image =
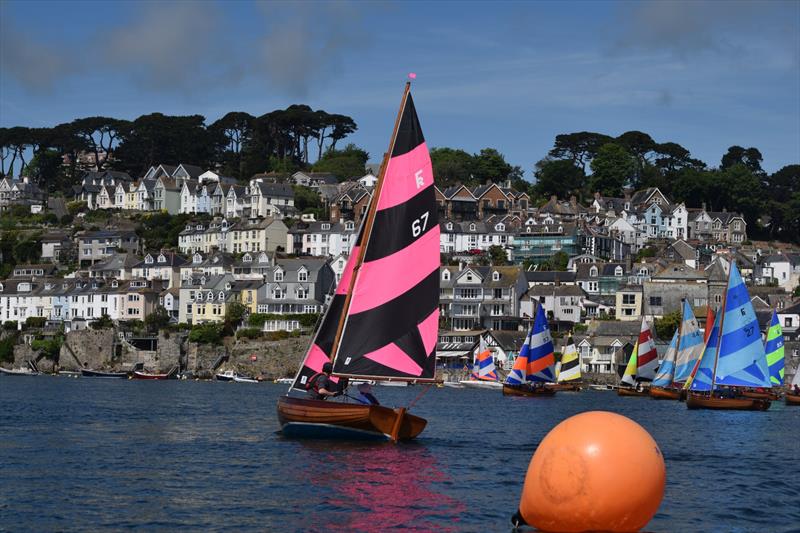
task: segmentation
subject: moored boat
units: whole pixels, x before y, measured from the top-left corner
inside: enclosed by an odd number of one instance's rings
[[[81,369],[81,375],[84,377],[102,378],[121,379],[126,379],[130,376],[128,372],[110,372],[100,371],[89,369]]]
[[[250,376],[246,376],[237,374],[235,374],[233,380],[234,382],[241,383],[258,383],[260,382],[256,379]]]
[[[734,410],[763,411],[768,410],[771,404],[770,400],[753,398],[724,398],[691,392],[687,396],[686,403],[688,409]]]
[[[176,365],[173,369],[166,373],[149,373],[144,371],[136,370],[133,372],[132,377],[133,379],[146,380],[162,380],[173,379],[177,377],[178,369]]]
[[[555,391],[574,392],[582,391],[582,378],[580,368],[580,358],[572,337],[570,335],[566,348],[563,350],[561,358],[555,365],[556,383],[549,383],[545,385]]]
[[[618,396],[633,397],[645,397],[649,395],[649,393],[647,389],[638,390],[634,388],[620,386],[617,390]]]
[[[492,351],[486,346],[483,337],[481,336],[474,358],[473,365],[473,370],[468,379],[459,381],[462,386],[473,388],[502,388],[502,383],[500,382],[497,374]]]
[[[7,369],[0,367],[0,375],[15,376],[35,376],[40,373],[34,371],[29,368]]]

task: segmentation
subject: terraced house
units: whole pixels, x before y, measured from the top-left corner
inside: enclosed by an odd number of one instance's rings
[[[259,289],[257,309],[257,313],[284,314],[298,314],[321,313],[335,287],[335,279],[333,271],[325,260],[309,258],[301,259],[278,259],[267,278],[265,284]],[[288,318],[268,320],[263,327],[266,331],[299,329],[300,325],[297,319]]]
[[[458,267],[446,266],[440,268],[440,319],[446,328],[459,331],[482,329],[517,329],[520,323],[519,303],[521,296],[528,288],[525,276],[520,267],[504,267],[474,266],[464,267],[461,271]]]

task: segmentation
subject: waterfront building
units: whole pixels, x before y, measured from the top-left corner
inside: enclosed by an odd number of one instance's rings
[[[165,282],[165,287],[170,288],[175,287],[179,285],[180,275],[180,267],[184,265],[188,262],[185,258],[173,252],[163,250],[157,253],[149,253],[139,262],[132,267],[131,272],[133,278],[140,278],[148,280],[157,280]]]
[[[559,224],[537,224],[529,219],[513,236],[513,245],[512,257],[514,261],[518,263],[528,260],[537,263],[548,259],[558,252],[565,252],[568,256],[577,255],[579,249],[576,225],[567,223]]]
[[[327,261],[308,257],[299,259],[277,259],[271,273],[267,275],[266,282],[258,291],[257,312],[282,315],[320,313],[331,297],[336,283],[333,271]],[[300,324],[296,318],[287,317],[267,320],[264,325],[264,331],[289,330],[300,329]]]
[[[521,321],[519,310],[520,297],[527,289],[527,281],[520,267],[494,266],[469,266],[459,270],[459,267],[443,266],[440,270],[440,318],[446,326],[453,330],[494,329],[517,329]]]
[[[509,260],[514,240],[515,227],[502,220],[495,220],[497,217],[491,217],[486,221],[454,221],[450,220],[440,221],[440,249],[442,253],[465,253],[478,251],[485,252],[492,246],[500,246],[505,250]]]
[[[290,254],[320,256],[318,257],[345,255],[349,254],[356,242],[358,229],[355,222],[350,220],[340,222],[322,221],[300,224],[287,231],[286,242],[286,252]]]
[[[79,232],[74,238],[78,250],[80,265],[91,265],[112,255],[118,250],[134,253],[138,250],[139,244],[138,236],[133,231],[127,230],[101,230],[99,231],[91,231]]]

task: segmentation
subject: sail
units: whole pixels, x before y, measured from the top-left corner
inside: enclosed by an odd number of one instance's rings
[[[668,387],[673,383],[678,337],[678,331],[677,328],[658,370],[652,384],[659,387]]]
[[[527,380],[527,372],[530,354],[530,349],[533,332],[533,327],[526,337],[519,354],[515,359],[511,370],[506,378],[506,383],[512,385],[523,385]]]
[[[493,358],[491,351],[489,349],[482,351],[475,357],[475,362],[473,366],[473,371],[471,375],[471,379],[489,381],[498,381],[498,378]]]
[[[655,377],[655,373],[658,366],[658,358],[654,342],[650,328],[645,319],[643,317],[640,333],[638,339],[637,364],[636,374],[638,380],[651,380]]]
[[[555,359],[554,352],[554,347],[550,333],[545,312],[541,305],[538,305],[531,334],[530,349],[527,372],[527,380],[534,382],[554,382],[554,372]]]
[[[691,373],[697,361],[703,355],[705,342],[694,314],[691,307],[686,300],[683,301],[682,322],[680,328],[680,333],[676,358],[676,368],[674,381],[681,383],[685,381]]]
[[[798,367],[795,372],[795,374],[791,383],[792,386],[800,386],[800,367]]]
[[[638,339],[635,344],[632,352],[629,359],[622,378],[621,380],[622,382],[631,386],[636,386],[636,378],[635,380],[637,365]]]
[[[435,348],[438,330],[440,236],[431,162],[410,92],[406,94],[398,120],[397,131],[368,213],[364,237],[363,263],[358,264],[334,362],[334,374],[372,378],[399,378],[419,380],[433,380],[435,370]]]
[[[707,313],[706,317],[704,335],[704,343],[707,342],[709,336],[715,320],[715,314],[712,308],[709,306],[707,309]]]
[[[570,337],[569,343],[562,355],[560,363],[560,370],[557,377],[557,382],[562,382],[573,381],[581,379],[580,362],[579,355],[573,340]]]
[[[771,387],[765,351],[761,338],[759,325],[747,289],[736,265],[732,261],[725,300],[725,306],[722,315],[719,353],[716,369],[715,382],[722,385],[753,387]]]
[[[712,326],[707,328],[709,333],[708,341],[705,344],[704,352],[693,376],[688,377],[687,384],[692,391],[710,391],[712,387],[714,367],[719,337],[719,325],[721,314],[718,314]]]
[[[309,378],[322,370],[323,365],[331,360],[331,353],[338,325],[341,318],[346,296],[360,248],[360,244],[363,230],[362,226],[354,246],[346,263],[340,280],[315,336],[305,356],[299,371],[291,388],[303,391]],[[338,378],[332,377],[333,382],[338,382]]]
[[[770,380],[773,386],[781,386],[784,382],[785,365],[784,342],[781,326],[775,311],[773,311],[772,318],[767,333],[765,348],[767,363],[769,367]]]

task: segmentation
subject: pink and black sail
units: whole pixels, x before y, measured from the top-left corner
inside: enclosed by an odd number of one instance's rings
[[[309,378],[322,370],[324,364],[331,361],[332,355],[332,350],[338,326],[341,319],[346,299],[346,295],[351,283],[355,263],[359,255],[363,230],[363,225],[340,278],[333,297],[301,366],[300,370],[291,388],[304,391]]]
[[[334,363],[334,373],[339,375],[422,380],[434,379],[435,353],[439,315],[438,306],[439,290],[440,236],[431,161],[411,96],[408,92],[402,108],[396,135],[391,144],[390,156],[376,189],[377,197],[373,198],[375,212],[371,227],[364,230],[366,239],[363,262],[356,268],[354,283]]]

